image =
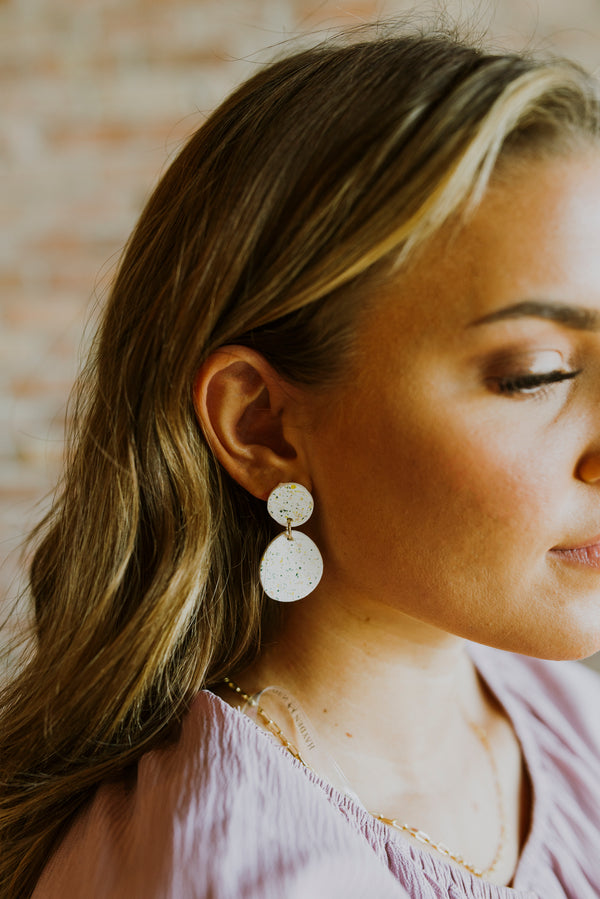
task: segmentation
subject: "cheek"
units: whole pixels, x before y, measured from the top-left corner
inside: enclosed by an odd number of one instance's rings
[[[421,621],[466,638],[507,649],[547,657],[575,657],[581,654],[581,621],[564,606],[565,584],[556,582],[549,572],[547,551],[561,540],[567,502],[573,493],[568,447],[543,437],[524,416],[525,425],[481,421],[481,415],[466,417],[444,415],[438,414],[370,419],[353,429],[344,443],[339,438],[322,441],[314,462],[316,511],[312,535],[322,550],[325,563],[323,586],[348,597],[369,597]],[[589,630],[590,619],[580,616]]]
[[[551,465],[545,466],[537,449],[518,442],[513,438],[497,439],[495,435],[475,434],[467,437],[458,434],[452,450],[448,451],[450,430],[446,429],[440,440],[430,446],[431,460],[426,476],[434,474],[435,481],[429,476],[427,481],[430,485],[435,482],[436,486],[433,496],[439,495],[441,504],[447,503],[449,510],[454,509],[460,514],[468,513],[473,516],[473,526],[515,531],[515,526],[537,531],[547,523],[555,505],[556,473]]]
[[[466,427],[456,428],[456,421],[439,421],[421,426],[359,428],[337,457],[327,452],[328,463],[317,484],[323,499],[323,537],[342,564],[354,564],[358,556],[362,565],[390,563],[392,559],[413,565],[425,557],[455,568],[456,563],[481,565],[483,559],[503,565],[507,552],[525,557],[541,554],[555,542],[551,526],[556,515],[557,466],[526,441]]]

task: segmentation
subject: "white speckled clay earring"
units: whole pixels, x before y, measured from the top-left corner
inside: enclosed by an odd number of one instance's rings
[[[261,583],[266,594],[272,599],[283,602],[292,602],[303,598],[315,589],[321,578],[323,571],[323,560],[315,543],[305,534],[291,529],[306,522],[311,516],[314,506],[313,499],[309,491],[299,484],[290,482],[279,484],[270,494],[267,501],[267,509],[271,517],[287,529],[276,537],[268,546],[261,560],[259,572]]]

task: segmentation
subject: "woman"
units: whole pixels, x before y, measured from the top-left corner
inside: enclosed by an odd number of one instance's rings
[[[446,34],[388,34],[330,42],[279,60],[241,86],[191,139],[157,186],[128,245],[78,397],[74,435],[60,494],[40,536],[31,571],[38,648],[5,694],[1,732],[3,897],[464,896],[586,899],[600,894],[600,732],[596,675],[566,662],[600,650],[600,260],[600,110],[596,85],[571,63],[480,51]]]

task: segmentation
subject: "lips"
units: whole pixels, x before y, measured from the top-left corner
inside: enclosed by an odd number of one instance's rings
[[[564,560],[600,569],[600,535],[580,546],[568,548],[555,547],[550,552],[555,556]]]

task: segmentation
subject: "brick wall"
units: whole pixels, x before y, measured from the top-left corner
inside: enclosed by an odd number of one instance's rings
[[[93,314],[95,298],[102,297],[121,248],[152,185],[180,143],[231,88],[255,68],[263,49],[302,31],[346,25],[403,12],[412,3],[279,0],[154,0],[0,0],[0,162],[2,169],[0,271],[0,598],[16,595],[17,546],[39,514],[59,470],[66,399],[75,374],[84,325]],[[595,0],[498,1],[490,30],[518,47],[534,36],[595,68],[600,61],[600,4]],[[482,4],[459,0],[448,8],[460,7],[464,16]],[[477,21],[489,23],[491,15],[478,11]]]

